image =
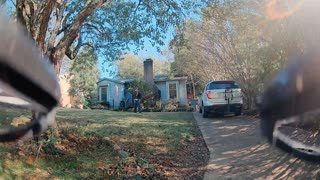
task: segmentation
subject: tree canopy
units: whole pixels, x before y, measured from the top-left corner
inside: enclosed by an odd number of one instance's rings
[[[92,49],[88,49],[86,48],[84,49],[83,49],[72,63],[71,66],[69,73],[70,79],[70,86],[69,93],[76,98],[78,104],[82,104],[86,107],[91,105],[94,97],[96,96],[97,90],[97,82],[99,78],[99,72],[97,67],[97,63],[98,59],[97,56]]]
[[[195,83],[202,84],[202,86],[207,82],[213,80],[236,80],[241,86],[243,91],[246,108],[250,109],[254,108],[254,103],[255,99],[273,75],[288,61],[289,57],[303,52],[308,48],[312,47],[319,41],[315,31],[320,28],[320,23],[316,23],[312,19],[319,16],[318,6],[312,7],[314,3],[307,1],[303,3],[298,2],[249,0],[244,2],[228,0],[224,1],[214,0],[211,5],[203,9],[200,21],[185,21],[184,26],[177,30],[177,34],[175,38],[171,43],[171,47],[175,55],[175,61],[172,67],[174,71],[177,71],[193,77]]]
[[[128,53],[120,59],[117,63],[118,71],[118,77],[122,78],[126,78],[143,79],[144,73],[144,69],[143,62],[144,60],[134,54]],[[158,60],[152,57],[153,61],[153,65],[154,75],[169,75],[170,73],[170,62],[169,62],[165,60]]]
[[[39,47],[49,58],[54,66],[57,73],[59,73],[62,61],[65,55],[72,59],[74,59],[82,47],[88,46],[96,50],[99,54],[103,54],[106,60],[114,60],[118,58],[124,50],[133,44],[141,47],[146,37],[154,45],[163,45],[163,38],[166,34],[168,29],[173,26],[178,26],[182,24],[185,16],[199,7],[200,2],[189,0],[184,1],[164,0],[137,0],[133,1],[121,0],[89,0],[85,1],[79,0],[52,0],[48,1],[32,0],[7,0],[5,4],[14,6],[14,11],[17,19],[29,33]]]

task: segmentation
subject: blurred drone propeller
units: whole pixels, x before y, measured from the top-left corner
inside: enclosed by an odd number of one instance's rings
[[[3,18],[0,18],[0,103],[0,142],[14,141],[26,136],[30,136],[42,132],[47,129],[49,125],[53,123],[55,113],[55,109],[58,104],[60,97],[60,90],[56,75],[49,63],[35,45],[33,41],[26,37],[18,25]],[[33,118],[31,115],[31,111],[36,112],[37,117]]]

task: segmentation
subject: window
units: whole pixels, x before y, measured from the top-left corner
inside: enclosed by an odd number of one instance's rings
[[[107,102],[107,86],[102,86],[104,87],[100,87],[100,91],[101,95],[100,97],[101,99],[100,100],[104,102]]]
[[[169,98],[172,99],[177,98],[177,84],[175,83],[169,83]]]
[[[217,82],[213,82],[209,84],[207,89],[209,90],[218,89],[232,89],[239,88],[239,85],[233,81],[215,81]]]

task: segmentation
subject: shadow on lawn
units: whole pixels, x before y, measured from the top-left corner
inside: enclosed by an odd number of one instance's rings
[[[217,172],[220,176],[227,177],[247,178],[278,179],[303,179],[320,178],[320,165],[314,163],[303,161],[274,147],[270,147],[266,141],[260,137],[260,129],[258,120],[244,120],[244,118],[220,118],[212,118],[206,121],[206,123],[211,124],[211,133],[210,137],[203,137],[208,139],[212,142],[210,151],[214,158],[211,158],[208,165],[208,170],[212,172]]]
[[[144,113],[140,114],[130,113],[98,111],[84,110],[71,110],[59,109],[57,115],[58,129],[60,133],[59,137],[52,136],[43,138],[41,144],[41,148],[36,142],[30,141],[25,143],[21,146],[22,151],[14,152],[15,145],[13,144],[6,149],[2,148],[0,155],[5,163],[6,159],[12,163],[8,165],[5,173],[28,179],[34,177],[40,179],[46,179],[52,177],[76,179],[87,178],[100,179],[98,178],[107,179],[108,175],[118,177],[122,177],[128,174],[134,175],[144,170],[151,173],[145,173],[147,177],[160,179],[173,177],[175,178],[190,177],[197,180],[203,176],[203,171],[199,171],[206,163],[208,156],[207,150],[201,135],[198,130],[194,125],[194,120],[191,113]],[[105,143],[107,137],[120,146],[121,150],[126,151],[128,155],[115,151],[115,146]],[[143,168],[135,166],[140,161],[148,160],[150,167]],[[63,153],[56,154],[48,153],[47,149],[53,152],[57,149]],[[2,171],[0,165],[0,176]],[[153,167],[156,169],[149,169]],[[120,157],[124,156],[128,158]]]
[[[58,114],[59,121],[63,123],[62,128],[77,130],[77,134],[82,134],[85,136],[94,136],[107,137],[119,145],[121,149],[128,153],[129,157],[142,158],[148,161],[150,165],[155,167],[164,177],[185,177],[185,176],[197,178],[202,177],[203,173],[203,168],[208,158],[208,152],[202,138],[201,134],[195,126],[194,118],[191,113],[159,113],[155,112],[138,114],[132,113],[113,112],[107,113],[99,111],[88,111],[89,114],[84,115],[79,118],[77,114],[71,113],[62,113]],[[70,127],[66,128],[66,124]]]

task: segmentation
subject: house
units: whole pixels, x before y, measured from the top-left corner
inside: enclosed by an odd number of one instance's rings
[[[98,82],[98,101],[101,102],[105,102],[110,106],[108,107],[117,108],[120,106],[120,102],[124,99],[124,81],[117,80],[106,78],[104,78]]]
[[[186,81],[187,83],[187,77],[174,77],[170,78],[166,76],[155,76],[154,81],[155,85],[157,86],[161,93],[161,101],[165,102],[170,99],[177,99],[177,100],[179,103],[179,105],[185,105],[188,103],[187,94]]]
[[[153,59],[148,59],[144,61],[144,80],[150,84],[155,84],[160,91],[161,96],[161,100],[163,103],[170,99],[177,99],[180,105],[185,105],[188,103],[187,94],[187,77],[170,77],[162,75],[154,76],[153,69]],[[132,95],[128,92],[126,86],[133,80],[116,80],[105,78],[98,82],[98,100],[101,102],[109,102],[110,107],[117,108],[119,107],[122,100],[125,100],[131,102],[132,100]]]
[[[63,107],[68,107],[66,108],[74,107],[75,105],[75,99],[74,97],[69,95],[69,91],[70,85],[69,81],[70,79],[68,74],[60,74],[59,77],[59,82],[61,93],[60,105]]]

